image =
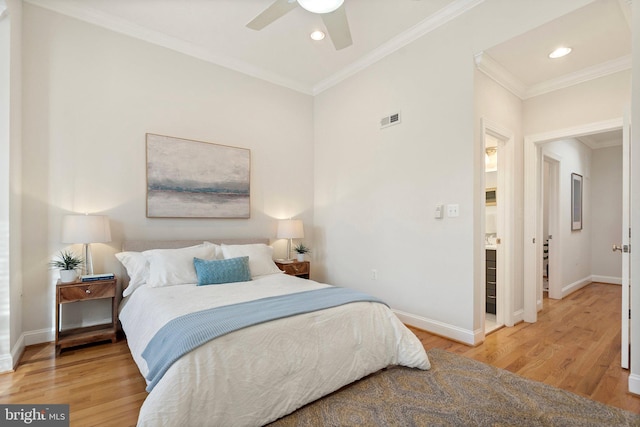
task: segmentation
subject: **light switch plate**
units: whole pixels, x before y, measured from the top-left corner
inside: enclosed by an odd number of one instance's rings
[[[440,204],[439,204],[435,206],[434,218],[437,219],[442,219],[444,215],[444,205]]]

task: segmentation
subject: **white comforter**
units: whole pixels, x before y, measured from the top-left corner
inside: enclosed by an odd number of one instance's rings
[[[145,400],[139,415],[138,426],[257,426],[273,421],[345,385],[390,365],[401,365],[429,370],[430,365],[422,344],[397,318],[388,307],[378,303],[360,302],[269,322],[240,330],[218,338],[182,357],[171,367]],[[120,310],[120,319],[134,359],[143,375],[147,374],[147,365],[141,354],[152,337],[169,320],[194,311],[277,295],[321,288],[327,285],[282,274],[274,274],[248,282],[207,286],[183,285],[157,288],[141,287],[125,300]]]

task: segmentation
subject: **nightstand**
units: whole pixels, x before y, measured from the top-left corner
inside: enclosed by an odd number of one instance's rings
[[[116,291],[117,278],[101,280],[87,282],[82,282],[78,281],[69,283],[61,283],[59,280],[56,286],[56,334],[55,339],[56,351],[56,355],[59,355],[62,349],[100,341],[111,340],[113,344],[116,342],[117,322],[117,312]],[[111,297],[112,309],[112,314],[111,323],[65,330],[61,330],[60,317],[62,305],[70,303],[78,303],[84,301],[100,299],[105,299]]]
[[[283,271],[287,274],[299,277],[306,279],[309,279],[310,267],[310,261],[299,261],[285,262],[275,261],[275,263],[279,269]]]

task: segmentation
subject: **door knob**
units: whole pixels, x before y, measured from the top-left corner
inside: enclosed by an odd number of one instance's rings
[[[614,244],[612,246],[612,251],[614,252],[618,251],[622,252],[622,247]]]

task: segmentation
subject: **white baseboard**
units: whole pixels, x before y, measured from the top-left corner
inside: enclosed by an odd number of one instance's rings
[[[21,338],[24,337],[24,345],[26,346],[38,344],[42,343],[51,342],[55,340],[55,333],[53,329],[40,329],[42,330],[28,331],[23,333]]]
[[[524,321],[524,309],[522,309],[515,312],[514,311],[513,317],[514,325]]]
[[[629,376],[628,383],[629,392],[633,393],[637,395],[640,395],[640,375],[631,373]]]
[[[11,350],[10,353],[0,356],[0,373],[11,372],[15,369],[23,352],[25,347],[24,342],[24,334],[22,334],[16,343]]]
[[[23,353],[25,348],[25,343],[24,334],[22,334],[14,346],[11,352],[12,360],[12,368],[15,369],[15,368],[18,364]]]
[[[5,353],[7,354],[0,355],[0,373],[10,372],[13,371],[14,365],[13,366],[13,361],[11,353]]]
[[[596,282],[603,283],[611,284],[622,285],[622,278],[620,277],[605,276],[597,275],[592,275],[591,278],[592,282]]]
[[[479,331],[472,331],[438,321],[430,319],[393,309],[393,311],[402,322],[408,325],[466,344],[471,345],[475,345],[481,342],[483,334]]]
[[[563,298],[576,291],[591,283],[592,281],[592,276],[588,276],[564,287],[562,289],[562,294],[561,298]]]

